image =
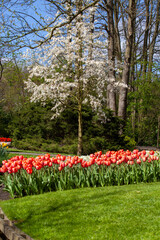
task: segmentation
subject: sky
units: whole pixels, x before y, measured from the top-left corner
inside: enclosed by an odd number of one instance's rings
[[[27,31],[29,32],[33,29],[42,29],[47,23],[50,17],[54,18],[55,11],[52,11],[52,16],[47,10],[46,1],[44,0],[38,0],[34,1],[34,4],[26,6],[21,4],[22,0],[18,0],[18,5],[16,4],[11,4],[11,0],[9,4],[2,5],[4,4],[0,3],[0,36],[2,40],[2,41],[7,42],[7,40],[4,36],[6,35],[11,37],[13,40],[15,35],[17,36],[21,36],[22,34],[26,35],[25,40],[29,42],[27,44],[34,40],[39,40],[44,37],[46,33],[43,31],[27,35]],[[23,45],[20,38],[19,40],[19,45]],[[3,25],[6,27],[4,28],[3,29]],[[3,23],[4,20],[5,24],[3,24]],[[26,0],[28,3],[29,1]]]
[[[14,27],[17,32],[17,35],[22,33],[20,30],[23,26],[26,30],[27,22],[29,23],[28,28],[28,32],[30,29],[30,27],[37,29],[38,27],[41,28],[46,25],[47,22],[55,17],[55,9],[53,9],[49,13],[49,5],[46,5],[47,1],[45,0],[35,0],[33,5],[28,5],[28,7],[25,5],[20,4],[24,1],[28,4],[31,0],[18,0],[19,5],[11,5],[12,1],[10,0],[10,5],[6,5],[7,7],[8,8],[4,8],[2,2],[8,1],[6,0],[3,1],[0,1],[0,13],[1,15],[0,24],[4,17],[7,19],[8,27],[5,31],[6,34],[6,30],[11,37],[12,37]],[[35,34],[31,34],[26,37],[27,44],[31,44],[31,41],[33,46],[33,40],[39,40],[43,39],[47,32],[46,31],[42,31]],[[121,46],[123,50],[126,46],[125,42],[125,38],[124,40],[121,36]],[[0,37],[4,35],[2,32],[3,28],[0,28]],[[18,44],[23,45],[23,41]],[[20,18],[19,16],[18,18],[18,14],[22,17]],[[7,16],[8,15],[11,17],[7,18]],[[27,48],[23,48],[23,52],[25,49]],[[24,35],[26,32],[25,31],[24,29]],[[13,0],[14,3],[15,0]],[[22,20],[23,17],[23,22]],[[158,55],[159,57],[159,52]]]

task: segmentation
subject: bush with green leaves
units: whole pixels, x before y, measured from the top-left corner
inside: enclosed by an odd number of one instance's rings
[[[52,152],[58,152],[70,154],[77,154],[77,131],[78,127],[77,122],[78,122],[77,115],[78,115],[73,102],[70,103],[71,107],[62,112],[60,116],[56,119],[51,119],[53,113],[51,112],[52,107],[51,103],[48,102],[45,107],[41,106],[40,103],[32,103],[26,102],[22,108],[20,108],[12,114],[12,118],[8,125],[9,133],[13,140],[12,146],[19,149]],[[83,145],[82,154],[90,154],[90,152],[94,152],[100,149],[104,151],[109,150],[117,150],[122,148],[126,148],[130,149],[134,148],[133,143],[136,143],[130,140],[126,141],[125,136],[120,136],[120,128],[123,123],[121,119],[117,117],[115,117],[111,111],[107,109],[105,110],[106,120],[105,122],[101,122],[96,113],[93,112],[90,106],[86,105],[83,105]]]

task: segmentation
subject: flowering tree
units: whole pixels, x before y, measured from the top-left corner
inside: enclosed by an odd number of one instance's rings
[[[105,115],[102,109],[103,103],[106,103],[105,89],[108,81],[107,70],[107,46],[102,32],[95,32],[93,20],[95,12],[95,7],[89,9],[84,13],[77,16],[76,20],[71,22],[67,27],[57,31],[54,38],[53,38],[46,44],[40,47],[36,53],[36,61],[30,69],[30,75],[26,84],[28,91],[32,93],[31,101],[40,101],[46,103],[47,99],[51,99],[54,106],[53,109],[53,118],[58,116],[67,105],[71,98],[76,104],[78,112],[78,150],[77,154],[81,156],[82,150],[82,108],[83,104],[88,102],[96,112],[98,112],[100,117],[104,119]],[[34,76],[39,76],[43,79],[43,84],[37,85],[33,80]],[[82,1],[77,1],[77,12],[82,8]],[[67,4],[66,5],[67,12],[72,11],[71,5]]]

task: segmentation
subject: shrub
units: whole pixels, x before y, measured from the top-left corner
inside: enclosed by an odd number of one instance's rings
[[[128,136],[125,136],[124,139],[124,145],[125,149],[129,149],[132,150],[134,149],[136,145],[136,141],[132,138]]]
[[[40,149],[42,150],[40,151],[50,152],[59,153],[61,151],[59,145],[56,143],[51,143],[43,142]]]

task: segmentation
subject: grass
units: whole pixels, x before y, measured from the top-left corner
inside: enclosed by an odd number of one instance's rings
[[[54,153],[48,152],[36,151],[26,150],[11,148],[9,148],[8,151],[14,153],[15,151],[15,155],[14,156],[18,155],[22,155],[22,153],[29,153],[31,156],[30,152],[31,153],[38,155],[43,155],[47,153],[51,154],[52,155],[57,155],[57,154],[74,156],[74,154],[59,153]],[[31,155],[34,156],[36,155]],[[25,155],[26,157],[26,154]]]
[[[27,197],[5,201],[1,201],[0,205],[8,217],[16,222],[17,226],[36,240],[103,240],[159,240],[160,232],[160,183],[152,183],[148,184],[140,183],[142,184],[123,186],[119,186],[99,188],[88,188],[64,191],[52,192],[40,195]]]
[[[37,153],[38,152],[40,154],[45,154],[46,152],[39,151],[41,152],[37,151],[27,150],[12,148],[8,148],[9,152],[18,152],[22,153],[20,152],[31,153]]]
[[[26,150],[22,150],[11,148],[9,148],[8,151],[9,152],[8,156],[6,160],[11,158],[15,156],[18,156],[23,155],[23,156],[28,158],[30,157],[34,157],[34,158],[39,155],[45,155],[46,153],[47,152],[32,151]],[[52,155],[56,155],[59,153],[49,153]],[[67,154],[63,154],[61,155],[65,155]],[[72,156],[72,154],[69,155]],[[23,154],[24,153],[26,154]]]
[[[9,153],[8,157],[6,158],[9,159],[15,156],[18,156],[22,155],[27,158],[34,157],[35,159],[36,155],[31,154],[33,153],[29,154],[30,153],[26,154],[21,154],[17,153],[19,154],[15,153]],[[39,155],[41,155],[37,153],[37,157]]]

